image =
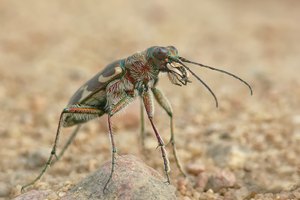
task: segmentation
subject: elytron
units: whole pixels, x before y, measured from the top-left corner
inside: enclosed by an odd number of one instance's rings
[[[141,131],[142,139],[144,136],[144,108],[150,122],[157,140],[160,149],[164,164],[164,170],[168,184],[170,181],[169,174],[170,170],[169,161],[165,148],[165,144],[153,122],[154,112],[154,98],[158,103],[166,112],[170,119],[170,142],[176,164],[181,173],[185,175],[177,155],[174,133],[173,118],[173,113],[172,108],[169,102],[163,94],[157,87],[160,73],[166,73],[171,83],[180,86],[184,86],[191,82],[189,78],[189,72],[207,88],[214,98],[217,107],[218,101],[214,93],[204,81],[189,68],[186,64],[193,64],[205,68],[224,73],[239,80],[247,86],[252,96],[252,88],[247,82],[235,75],[226,71],[198,63],[191,61],[179,56],[178,51],[175,47],[171,46],[163,47],[157,46],[153,46],[141,52],[138,52],[126,58],[118,60],[108,65],[101,71],[79,88],[71,98],[67,106],[61,113],[55,138],[51,153],[44,167],[40,173],[33,181],[22,187],[22,190],[38,181],[54,161],[60,159],[77,134],[81,124],[95,118],[107,115],[109,134],[112,148],[111,169],[110,175],[103,189],[105,191],[113,176],[116,160],[116,148],[112,131],[111,117],[124,108],[137,97],[140,97],[142,102],[141,117],[142,126]],[[59,154],[57,154],[57,146],[61,130],[61,127],[69,127],[74,125],[78,125],[68,140]]]

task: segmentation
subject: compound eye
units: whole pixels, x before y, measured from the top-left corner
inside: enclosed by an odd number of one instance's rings
[[[167,49],[170,49],[168,50],[172,53],[170,54],[178,55],[178,50],[173,46],[168,46]]]
[[[162,47],[159,47],[155,49],[153,53],[153,56],[159,60],[165,60],[163,59],[167,58],[168,54],[168,50],[167,49]]]

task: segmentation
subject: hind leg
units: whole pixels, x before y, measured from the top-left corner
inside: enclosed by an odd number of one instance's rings
[[[27,184],[23,186],[22,185],[21,191],[24,191],[24,189],[36,183],[43,175],[51,164],[53,160],[54,157],[56,157],[56,159],[60,158],[61,155],[62,157],[63,152],[57,156],[56,151],[57,145],[58,143],[62,125],[64,122],[65,116],[69,114],[73,114],[86,116],[91,115],[99,115],[103,114],[103,111],[96,108],[88,107],[72,107],[70,108],[65,108],[62,112],[60,116],[60,118],[58,126],[54,143],[52,148],[51,153],[44,167],[40,173],[34,180]],[[67,143],[65,146],[65,150],[68,146],[68,145]],[[76,132],[75,136],[77,134],[77,130]],[[73,140],[72,138],[70,142]]]

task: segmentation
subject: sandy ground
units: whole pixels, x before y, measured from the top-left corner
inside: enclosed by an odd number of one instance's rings
[[[184,166],[191,174],[188,181],[181,178],[170,153],[173,183],[178,189],[177,194],[180,199],[295,199],[300,196],[299,186],[300,182],[300,89],[299,73],[300,37],[300,2],[295,0],[240,1],[236,0],[224,1],[171,1],[80,1],[27,1],[1,0],[0,5],[0,100],[1,107],[0,124],[0,199],[9,199],[19,194],[20,186],[31,180],[38,174],[50,151],[54,138],[59,116],[72,94],[87,80],[109,63],[117,59],[126,57],[137,51],[141,51],[152,45],[175,45],[183,57],[214,66],[219,66],[242,77],[250,83],[254,90],[254,96],[250,96],[245,86],[225,75],[191,66],[192,69],[209,84],[219,98],[219,109],[214,108],[214,101],[205,88],[194,79],[192,84],[180,88],[171,84],[165,76],[161,77],[160,87],[173,105],[178,152]],[[34,188],[45,189],[49,188],[56,191],[73,184],[93,171],[110,158],[110,146],[105,118],[89,122],[85,126],[61,161],[51,168]],[[145,159],[140,150],[139,131],[139,102],[137,101],[113,120],[119,154],[132,154]],[[223,170],[235,179],[234,187],[216,191],[201,187],[202,175],[216,173]],[[149,123],[147,123],[147,136],[146,145],[148,152],[147,164],[162,172],[162,161]],[[157,105],[155,123],[166,141],[169,137],[168,117]],[[65,129],[60,144],[70,135],[71,129]],[[193,175],[193,168],[205,170],[197,175]]]

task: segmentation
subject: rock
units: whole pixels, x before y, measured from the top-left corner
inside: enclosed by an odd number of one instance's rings
[[[108,186],[108,190],[103,194],[103,189],[105,184],[108,179],[110,173],[111,165],[110,161],[104,164],[100,169],[84,179],[69,191],[62,199],[65,200],[71,200],[87,199],[91,200],[96,199],[149,199],[176,199],[174,187],[165,183],[165,178],[161,176],[158,172],[144,164],[142,161],[131,155],[124,156],[118,156],[116,160],[115,171],[113,177]]]
[[[13,200],[38,200],[49,199],[49,195],[53,194],[54,193],[50,190],[31,190],[25,193],[20,195]]]

